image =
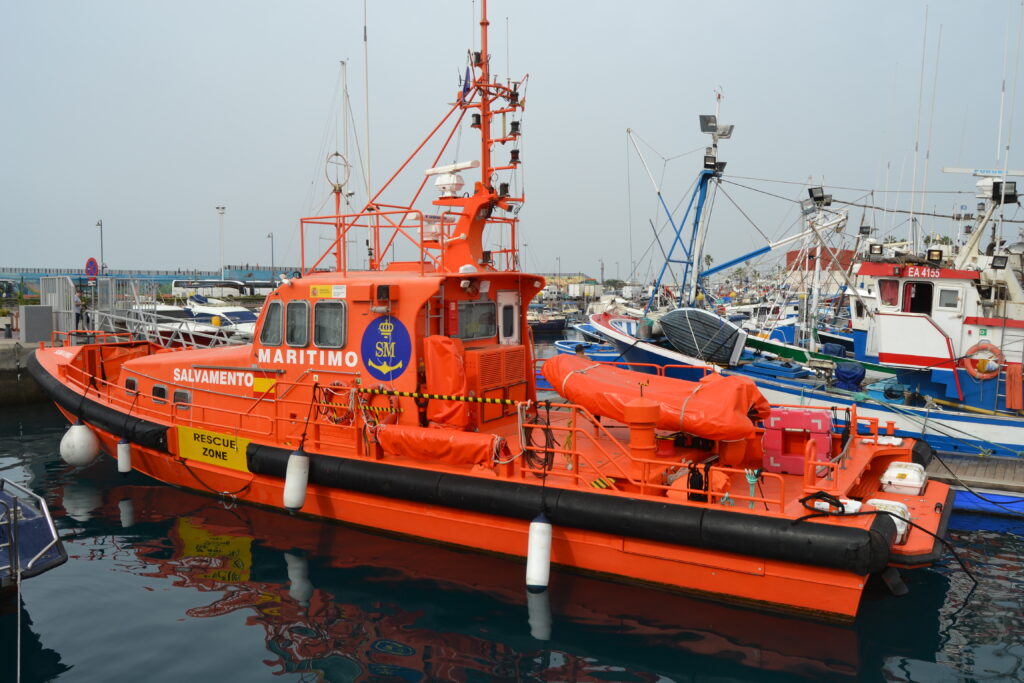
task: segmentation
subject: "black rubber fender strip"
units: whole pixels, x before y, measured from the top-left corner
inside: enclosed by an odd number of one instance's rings
[[[555,525],[694,547],[845,570],[861,575],[876,573],[888,566],[890,546],[896,532],[894,522],[886,515],[875,516],[870,530],[807,521],[796,523],[787,519],[656,501],[640,500],[608,495],[417,469],[376,462],[310,453],[309,483],[380,496],[526,520],[531,520],[542,510]],[[289,450],[252,443],[247,446],[248,468],[252,473],[284,478]]]
[[[939,560],[946,551],[946,547],[942,540],[947,533],[949,520],[954,508],[955,490],[950,487],[945,501],[939,526],[935,533],[936,537],[931,552],[912,556],[893,554],[892,563],[914,566],[931,564]],[[878,515],[878,517],[889,517],[889,515]]]
[[[83,399],[82,395],[73,390],[52,376],[38,361],[34,350],[27,358],[26,369],[47,396],[61,407],[88,423],[116,436],[124,438],[140,446],[167,453],[167,426],[130,416],[92,400],[87,396]]]
[[[912,462],[927,468],[935,454],[934,448],[923,439],[916,439],[912,449]]]

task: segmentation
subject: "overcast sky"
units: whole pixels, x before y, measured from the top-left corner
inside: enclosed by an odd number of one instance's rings
[[[637,132],[671,207],[684,200],[700,164],[700,150],[709,139],[698,131],[697,115],[714,111],[714,90],[723,92],[720,120],[735,124],[733,139],[722,142],[728,192],[743,214],[720,194],[714,206],[707,251],[720,263],[795,229],[794,200],[805,196],[807,179],[831,187],[837,199],[861,201],[874,188],[874,203],[909,207],[909,195],[880,192],[912,189],[915,131],[919,128],[917,190],[925,185],[925,149],[930,149],[927,179],[926,209],[948,214],[958,203],[973,204],[971,178],[940,173],[941,166],[996,166],[1002,82],[1007,79],[1002,118],[1003,145],[1011,131],[1010,167],[1023,167],[1024,73],[1016,79],[1020,0],[929,2],[923,85],[920,92],[926,3],[914,1],[744,2],[490,1],[492,71],[502,77],[530,74],[522,149],[524,268],[538,272],[579,271],[625,277],[633,260],[642,271],[650,267],[652,227],[664,224],[652,187],[625,139],[627,127]],[[214,268],[219,264],[217,205],[226,206],[227,263],[269,263],[272,231],[277,265],[298,261],[298,217],[320,211],[327,194],[322,159],[339,148],[339,60],[348,59],[356,144],[366,155],[362,1],[288,1],[8,0],[0,4],[0,236],[0,266],[76,266],[99,253],[98,219],[104,220],[105,258],[111,268]],[[372,0],[369,4],[370,155],[374,182],[385,179],[448,109],[477,33],[471,0]],[[904,218],[870,214],[874,226],[902,235]],[[456,156],[473,159],[475,148],[464,141]]]

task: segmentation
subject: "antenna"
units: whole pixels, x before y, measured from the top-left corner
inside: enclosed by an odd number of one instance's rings
[[[481,163],[477,160],[471,160],[473,161],[461,162],[432,168],[425,171],[425,176],[431,176],[445,174],[452,174],[462,170],[473,168],[478,168]]]
[[[922,43],[922,52],[920,76],[919,80],[918,113],[915,128],[915,138],[913,162],[912,187],[912,193],[916,190],[917,171],[920,142],[920,128],[922,108],[924,78],[927,42],[928,7],[926,5],[925,10],[924,33]],[[914,197],[911,193],[910,202],[909,227],[910,232],[911,252],[917,252],[917,229],[915,219],[915,204]]]
[[[950,167],[943,167],[942,171],[946,173],[969,174],[978,177],[994,177],[1013,176],[1024,176],[1024,171],[1018,170],[1006,170],[978,168]]]
[[[364,33],[363,37],[364,47],[364,95],[366,143],[366,167],[365,172],[367,199],[372,198],[371,165],[370,115],[369,109],[370,105],[369,94],[368,55],[368,19],[367,0],[364,0],[363,4],[364,24]]]
[[[942,30],[943,26],[940,23],[937,41],[935,63],[933,78],[933,87],[931,97],[931,108],[927,136],[927,140],[924,161],[923,178],[920,205],[920,210],[922,214],[924,213],[928,182],[931,149],[937,87],[938,81],[939,59],[941,48]]]

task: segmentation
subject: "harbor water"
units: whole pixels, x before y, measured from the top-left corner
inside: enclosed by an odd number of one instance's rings
[[[66,423],[48,403],[5,410],[0,417],[0,475],[28,486],[47,498],[70,558],[67,564],[23,583],[20,601],[7,597],[0,608],[0,681],[48,681],[580,681],[951,680],[1020,681],[1024,666],[1024,522],[965,514],[953,516],[949,536],[978,585],[950,554],[932,569],[903,572],[910,594],[894,598],[880,585],[869,586],[858,621],[850,626],[823,624],[554,570],[547,594],[527,596],[522,562],[464,552],[235,503],[232,499],[180,490],[136,474],[118,475],[114,460],[106,456],[82,471],[62,464],[57,449]]]

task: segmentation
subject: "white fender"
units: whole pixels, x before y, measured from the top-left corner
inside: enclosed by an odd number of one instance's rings
[[[552,525],[542,512],[530,524],[529,531],[526,576],[526,585],[528,590],[538,592],[545,590],[548,586],[550,571],[550,562],[552,535]]]
[[[93,463],[99,454],[100,449],[99,440],[93,431],[79,420],[67,430],[60,442],[60,456],[66,463],[75,467],[83,467]]]
[[[289,455],[286,471],[283,495],[283,504],[285,508],[296,511],[301,509],[305,501],[309,469],[309,457],[300,448]]]
[[[123,438],[117,443],[117,460],[118,472],[125,474],[129,473],[132,469],[131,454],[131,446],[127,439]]]

